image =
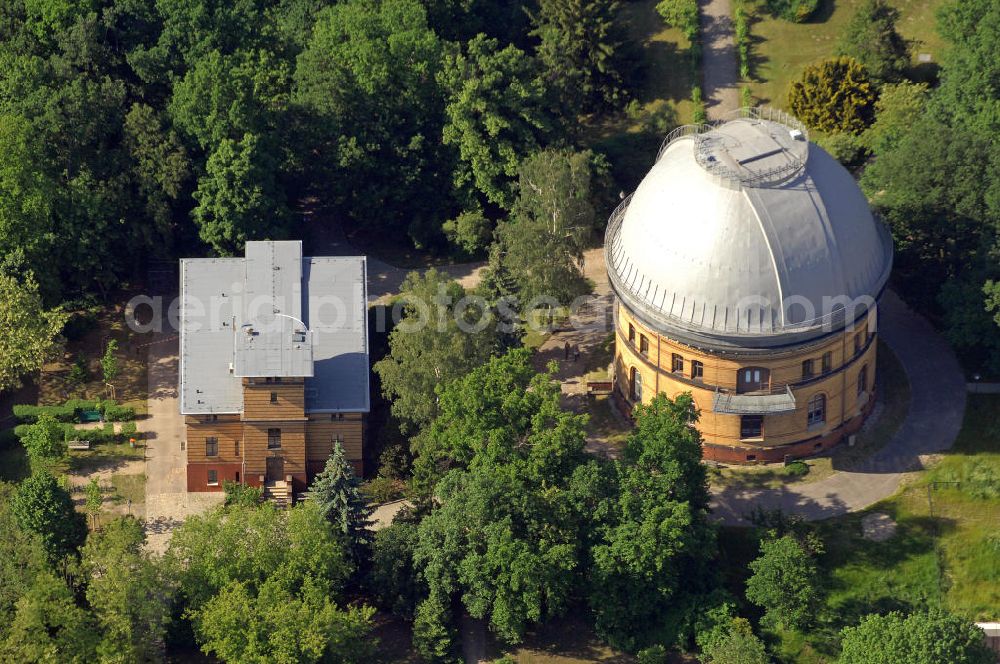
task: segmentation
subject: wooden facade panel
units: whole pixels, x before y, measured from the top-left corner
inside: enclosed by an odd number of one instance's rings
[[[209,461],[221,463],[242,461],[242,454],[243,424],[238,418],[225,420],[221,418],[217,421],[200,421],[193,423],[189,422],[186,428],[186,442],[187,458],[189,463],[196,463]],[[208,438],[215,438],[217,442],[217,453],[214,457],[206,455]]]
[[[283,420],[305,418],[305,405],[304,384],[300,383],[294,384],[258,384],[244,385],[244,420]]]
[[[266,468],[266,457],[278,456],[283,457],[286,474],[305,474],[305,422],[259,423],[244,422],[244,459],[247,476],[264,475]],[[268,430],[272,428],[278,428],[281,433],[280,448],[268,449]]]
[[[325,463],[332,451],[334,442],[338,437],[343,446],[346,455],[349,460],[360,460],[362,456],[362,451],[364,424],[361,418],[338,420],[331,420],[328,415],[311,415],[306,430],[306,438],[307,458],[312,461],[321,461]]]

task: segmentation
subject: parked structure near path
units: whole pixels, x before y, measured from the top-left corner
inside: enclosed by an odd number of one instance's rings
[[[790,115],[768,109],[742,109],[718,124],[679,127],[665,139],[655,164],[633,195],[624,200],[610,218],[605,245],[607,271],[615,294],[616,392],[630,407],[662,392],[672,396],[691,391],[699,410],[705,458],[729,463],[753,463],[805,456],[833,447],[859,428],[874,404],[878,304],[892,266],[892,241],[886,229],[873,216],[853,177],[830,155],[808,140],[808,130]]]
[[[188,491],[218,491],[225,480],[265,487],[266,493],[280,501],[293,499],[323,467],[336,442],[341,442],[358,475],[363,472],[362,454],[366,414],[369,410],[369,368],[366,297],[366,261],[364,257],[302,257],[302,242],[247,242],[245,257],[190,259],[181,260],[180,359],[180,410],[185,416]]]

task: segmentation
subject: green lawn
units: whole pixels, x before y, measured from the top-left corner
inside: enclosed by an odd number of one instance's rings
[[[677,125],[691,122],[694,110],[691,95],[694,79],[686,52],[690,45],[679,30],[667,27],[655,9],[658,0],[640,0],[622,4],[620,9],[628,40],[641,51],[644,74],[641,78],[641,87],[632,91],[635,100],[627,112],[589,119],[583,128],[583,143],[608,157],[615,181],[624,191],[632,191],[652,165],[663,137]]]
[[[861,0],[825,0],[811,22],[798,24],[769,16],[758,7],[753,12],[751,31],[752,52],[751,56],[752,94],[759,103],[782,108],[786,107],[787,92],[791,81],[799,77],[805,66],[833,55],[839,38]],[[901,13],[898,25],[899,32],[908,39],[920,41],[913,49],[914,62],[918,53],[930,53],[935,62],[939,62],[943,41],[936,31],[935,11],[945,0],[891,0]]]
[[[953,449],[894,496],[863,512],[818,523],[814,526],[827,547],[820,559],[826,595],[815,626],[804,632],[787,631],[768,635],[771,647],[782,663],[827,664],[836,661],[839,629],[857,622],[864,614],[925,606],[944,606],[971,620],[995,620],[1000,602],[1000,421],[1000,395],[970,395],[963,429]],[[742,598],[748,562],[757,556],[757,533],[751,530],[726,528],[722,532],[720,564],[729,591]],[[871,512],[887,513],[897,524],[896,535],[881,544],[862,538],[861,527],[862,517]],[[742,611],[756,618],[755,607],[745,606]],[[933,496],[933,519],[928,501],[929,486]],[[933,483],[960,482],[957,486]]]

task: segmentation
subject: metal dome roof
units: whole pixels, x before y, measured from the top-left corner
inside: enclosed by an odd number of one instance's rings
[[[873,217],[866,200],[851,175],[825,151],[809,142],[804,126],[780,112],[742,109],[739,118],[718,124],[681,127],[667,138],[654,165],[632,196],[623,201],[610,220],[605,247],[609,277],[618,295],[631,310],[668,336],[697,345],[727,348],[770,348],[807,341],[836,330],[863,313],[881,293],[892,266],[892,241],[884,226]]]

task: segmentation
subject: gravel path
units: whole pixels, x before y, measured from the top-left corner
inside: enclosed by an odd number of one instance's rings
[[[724,114],[739,107],[740,101],[738,78],[738,67],[730,0],[699,0],[700,24],[703,47],[702,56],[703,95],[707,115],[710,120],[720,119]]]
[[[721,488],[713,496],[713,510],[720,520],[732,525],[746,525],[745,515],[756,506],[799,514],[810,520],[823,519],[863,509],[895,493],[905,473],[923,468],[921,457],[949,449],[960,431],[965,408],[966,392],[963,373],[950,347],[925,319],[908,308],[892,291],[886,293],[881,305],[880,335],[896,355],[906,371],[911,387],[911,400],[907,416],[900,428],[884,447],[856,469],[841,471],[824,480],[776,489]]]
[[[186,454],[181,448],[184,432],[183,417],[180,413],[177,391],[178,371],[178,339],[173,329],[157,334],[148,348],[148,417],[138,422],[140,430],[144,432],[146,485],[145,522],[148,550],[161,554],[165,551],[173,530],[189,515],[201,513],[222,502],[225,496],[221,493],[187,493],[186,488]]]

